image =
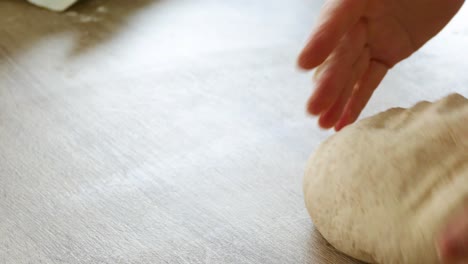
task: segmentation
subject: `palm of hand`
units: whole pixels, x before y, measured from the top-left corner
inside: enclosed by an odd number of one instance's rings
[[[462,0],[448,2],[444,0],[415,0],[411,1],[401,0],[328,0],[321,15],[319,24],[311,39],[299,58],[299,65],[305,69],[312,69],[319,66],[316,72],[317,89],[309,101],[308,110],[311,114],[320,115],[319,124],[325,128],[335,127],[337,131],[355,121],[370,98],[373,92],[390,68],[400,61],[408,57],[442,29],[450,20],[462,5]]]

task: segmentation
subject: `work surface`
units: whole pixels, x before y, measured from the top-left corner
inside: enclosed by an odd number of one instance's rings
[[[358,263],[332,250],[314,228],[303,205],[302,180],[305,163],[309,155],[330,133],[318,130],[315,120],[304,115],[304,104],[312,89],[311,76],[295,69],[295,59],[316,18],[321,2],[305,0],[166,1],[132,0],[82,1],[66,13],[57,14],[31,6],[20,0],[2,0],[0,4],[0,263]],[[364,116],[395,106],[409,106],[419,100],[434,100],[454,91],[468,96],[467,54],[468,40],[468,10],[464,9],[450,27],[421,51],[391,71],[366,109]]]

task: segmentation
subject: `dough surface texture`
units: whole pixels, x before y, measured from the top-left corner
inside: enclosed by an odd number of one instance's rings
[[[450,217],[461,208],[468,195],[468,100],[461,95],[453,94],[433,103],[421,102],[409,109],[395,108],[363,120],[330,137],[317,149],[308,162],[304,180],[304,195],[307,209],[315,226],[328,242],[338,250],[357,259],[370,263],[389,264],[427,264],[438,263],[434,240]]]

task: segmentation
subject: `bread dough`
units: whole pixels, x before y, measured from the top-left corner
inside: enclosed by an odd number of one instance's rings
[[[391,264],[438,263],[434,240],[450,216],[460,209],[468,194],[468,100],[461,95],[453,94],[434,103],[422,102],[409,109],[395,108],[366,119],[344,129],[324,142],[312,156],[308,164],[304,182],[304,191],[306,205],[314,224],[327,241],[337,249],[353,257],[369,263]]]

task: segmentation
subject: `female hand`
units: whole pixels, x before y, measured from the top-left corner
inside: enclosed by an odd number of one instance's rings
[[[322,128],[329,128],[334,127],[338,130],[355,121],[369,100],[373,92],[382,80],[390,68],[416,51],[443,28],[451,19],[463,4],[464,0],[326,0],[325,5],[321,13],[318,24],[310,40],[299,57],[298,63],[301,68],[308,70],[318,67],[316,74],[316,89],[308,103],[308,113],[319,116],[319,123]]]

